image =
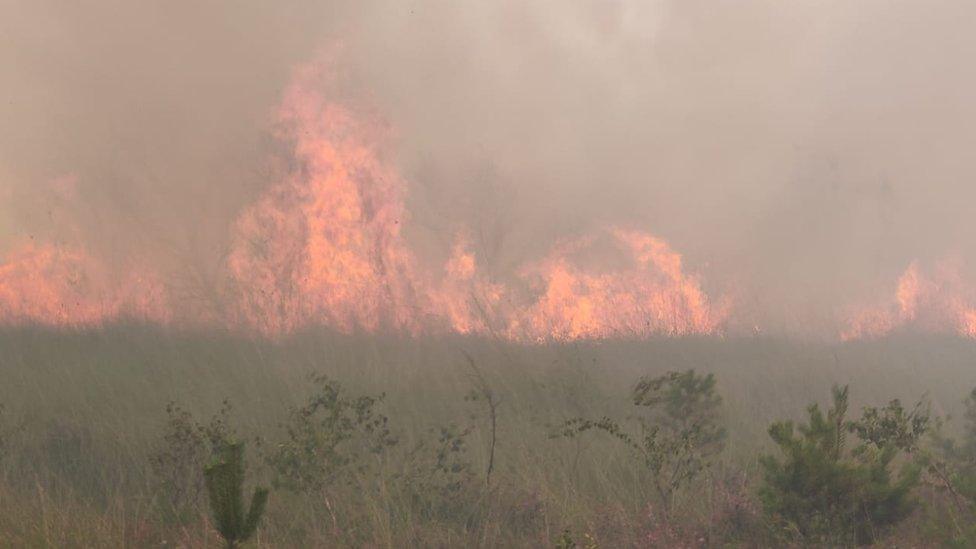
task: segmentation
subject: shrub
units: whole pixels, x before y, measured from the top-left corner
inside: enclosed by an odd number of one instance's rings
[[[205,424],[195,420],[190,412],[171,401],[166,408],[167,420],[163,437],[149,459],[157,494],[160,494],[166,514],[178,520],[185,520],[197,510],[204,486],[204,479],[201,472],[207,462],[217,456],[236,434],[228,422],[231,406],[228,400],[224,400],[219,411]]]
[[[462,351],[468,362],[471,372],[470,378],[471,382],[471,388],[464,400],[474,403],[482,402],[485,416],[487,420],[487,426],[488,442],[486,451],[487,459],[485,474],[485,485],[490,487],[492,474],[495,466],[495,458],[497,443],[498,419],[498,413],[502,400],[490,385],[470,354]]]
[[[964,400],[965,411],[963,419],[961,440],[945,434],[945,430],[951,418],[937,419],[931,433],[931,450],[925,453],[923,459],[926,475],[926,484],[935,494],[942,497],[933,501],[928,513],[927,531],[930,537],[941,541],[943,545],[965,547],[976,546],[976,467],[976,388]]]
[[[284,427],[286,434],[285,440],[277,444],[268,459],[273,472],[275,486],[302,492],[322,492],[331,486],[341,474],[351,469],[364,470],[367,465],[364,456],[380,454],[398,442],[389,429],[388,418],[376,410],[384,395],[351,397],[346,395],[339,384],[325,375],[312,375],[311,380],[318,388],[304,406],[292,410]]]
[[[939,421],[932,433],[933,451],[929,464],[930,468],[935,466],[946,475],[947,488],[951,488],[957,496],[965,499],[971,504],[976,504],[976,389],[973,389],[964,402],[965,412],[963,417],[962,436],[959,440],[945,434],[945,426],[951,418]]]
[[[856,434],[860,440],[879,449],[888,446],[892,446],[911,455],[919,449],[919,444],[924,434],[928,431],[931,422],[928,407],[924,402],[918,401],[911,411],[907,411],[898,399],[894,399],[882,408],[866,407],[862,409],[862,417],[858,420],[850,423],[847,428]]]
[[[901,446],[909,447],[915,431],[907,432],[902,427],[921,424],[908,419],[898,406],[866,413],[860,422],[849,422],[846,418],[848,406],[848,387],[833,389],[833,404],[825,415],[815,403],[808,408],[808,423],[795,426],[791,421],[776,422],[769,427],[769,434],[783,455],[782,459],[767,455],[760,458],[764,481],[760,494],[766,512],[777,522],[804,541],[833,545],[873,543],[883,529],[899,522],[909,515],[915,504],[911,491],[918,483],[919,469],[912,463],[904,464],[897,480],[893,479],[889,469]],[[846,451],[846,435],[851,432],[858,434],[863,442],[850,452]]]
[[[204,470],[207,491],[215,524],[227,547],[231,549],[248,540],[255,532],[266,505],[269,494],[268,489],[259,487],[255,489],[249,507],[245,509],[243,488],[245,475],[244,452],[244,443],[234,442],[225,444],[221,449],[219,458],[207,466]]]
[[[409,458],[412,468],[406,482],[412,504],[422,517],[427,519],[446,518],[470,511],[467,496],[477,495],[472,465],[467,455],[467,438],[472,429],[460,429],[454,425],[447,425],[431,431],[432,440],[421,440],[410,454]]]
[[[555,549],[597,549],[598,546],[596,542],[590,534],[586,533],[582,534],[582,545],[576,541],[570,529],[566,527],[554,541],[554,545]]]
[[[690,484],[711,465],[711,459],[722,450],[725,432],[718,424],[718,412],[722,398],[715,392],[715,379],[713,375],[698,375],[693,369],[683,372],[671,372],[659,377],[640,379],[633,389],[631,397],[634,405],[639,407],[645,414],[637,418],[640,428],[640,435],[633,435],[627,432],[620,423],[607,417],[597,420],[577,418],[566,421],[557,435],[571,438],[591,430],[603,431],[630,448],[650,476],[656,499],[666,512],[670,511],[676,493]]]

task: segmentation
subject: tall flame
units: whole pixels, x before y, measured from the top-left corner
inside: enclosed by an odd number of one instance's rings
[[[284,333],[310,323],[321,323],[345,332],[361,329],[370,331],[383,327],[414,332],[419,330],[417,314],[410,308],[416,301],[417,288],[412,258],[402,241],[400,228],[405,216],[402,200],[403,183],[396,171],[379,157],[383,129],[378,125],[358,118],[348,109],[325,101],[309,87],[324,76],[313,67],[307,67],[287,91],[278,115],[278,136],[292,144],[297,167],[239,218],[229,262],[230,275],[238,289],[238,317],[241,322],[267,333]]]
[[[244,210],[233,225],[226,267],[225,312],[204,317],[225,321],[228,325],[277,337],[316,324],[345,333],[387,331],[411,334],[436,333],[488,334],[525,342],[718,332],[726,316],[726,306],[711,306],[696,276],[684,273],[681,256],[659,238],[638,231],[614,229],[605,232],[627,263],[613,272],[590,270],[571,258],[593,238],[557,247],[546,259],[523,270],[515,288],[483,276],[462,232],[442,268],[423,267],[401,232],[408,219],[404,201],[407,185],[388,157],[388,130],[373,117],[347,106],[327,101],[318,91],[331,80],[326,66],[310,65],[298,70],[276,113],[275,136],[291,147],[290,168],[252,205]],[[114,273],[82,250],[45,244],[24,246],[10,253],[0,268],[0,322],[34,322],[58,325],[94,325],[117,317],[136,317],[168,323],[179,306],[154,277],[135,267]]]
[[[350,109],[326,101],[315,90],[328,75],[313,67],[304,69],[286,94],[279,116],[279,136],[293,144],[297,167],[240,218],[229,262],[231,274],[240,292],[239,319],[246,325],[271,334],[287,333],[308,324],[323,324],[344,332],[389,329],[416,334],[422,332],[494,333],[521,340],[569,339],[715,332],[724,314],[710,308],[696,278],[683,275],[680,256],[657,238],[639,232],[615,230],[610,234],[628,251],[634,265],[625,272],[593,275],[575,266],[557,253],[531,271],[546,287],[536,302],[513,303],[513,291],[478,274],[475,259],[460,237],[442,275],[422,270],[401,235],[406,183],[383,156],[384,132],[381,126],[358,116]]]

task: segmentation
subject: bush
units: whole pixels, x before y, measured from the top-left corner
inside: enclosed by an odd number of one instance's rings
[[[722,398],[715,392],[715,379],[713,375],[698,375],[693,369],[683,372],[670,372],[660,377],[640,379],[632,391],[631,399],[645,414],[637,418],[640,428],[640,436],[627,433],[620,423],[607,417],[597,420],[577,418],[566,421],[557,435],[571,438],[591,430],[603,431],[630,448],[645,470],[649,472],[654,492],[659,504],[669,513],[676,493],[690,484],[711,465],[711,459],[721,451],[726,431],[718,425],[718,412]]]
[[[398,442],[389,429],[388,418],[377,410],[384,395],[351,397],[346,395],[339,384],[324,375],[312,375],[311,380],[317,387],[316,393],[309,397],[305,405],[291,411],[288,422],[284,426],[286,437],[273,450],[268,460],[274,475],[274,486],[307,493],[320,493],[332,486],[341,475],[351,469],[363,470],[367,465],[364,456],[380,454]]]
[[[408,457],[410,468],[404,484],[408,491],[412,506],[423,519],[439,519],[455,517],[470,512],[470,502],[478,497],[479,487],[474,484],[475,477],[472,465],[467,455],[467,438],[472,429],[460,429],[454,425],[448,425],[431,431],[431,440],[421,440]]]
[[[879,449],[888,446],[893,446],[898,449],[909,454],[914,454],[919,448],[919,444],[924,434],[930,429],[930,413],[927,406],[921,401],[917,403],[911,411],[907,411],[898,399],[893,399],[884,408],[865,407],[859,420],[848,425],[848,429],[853,432],[865,443],[870,444]]]
[[[932,432],[932,448],[924,457],[927,485],[938,498],[934,498],[927,514],[927,535],[947,546],[971,547],[976,544],[976,470],[976,388],[970,392],[964,403],[965,407],[961,440],[945,434],[945,430],[951,418],[938,419]]]
[[[901,446],[909,447],[915,431],[907,433],[902,427],[915,424],[896,406],[883,411],[867,412],[859,423],[846,420],[848,405],[848,388],[833,387],[833,403],[825,416],[815,403],[808,408],[809,423],[794,426],[792,421],[776,422],[769,427],[769,434],[784,457],[762,456],[763,483],[760,494],[766,512],[788,532],[804,541],[831,545],[852,544],[869,544],[876,540],[882,530],[906,518],[914,507],[915,501],[911,493],[919,478],[919,468],[912,463],[904,464],[897,480],[893,480],[889,469]],[[862,443],[849,452],[846,448],[846,434],[857,433]]]
[[[216,457],[235,435],[228,421],[231,406],[228,400],[224,400],[219,411],[205,424],[195,420],[190,412],[171,401],[166,408],[167,420],[163,437],[149,458],[157,494],[163,499],[159,502],[168,518],[184,521],[198,511],[204,486],[204,479],[201,472],[207,462]]]
[[[229,442],[221,448],[219,457],[204,469],[204,475],[212,512],[217,529],[229,549],[233,548],[246,541],[255,533],[270,494],[266,488],[256,488],[249,506],[245,508],[243,487],[245,474],[244,453],[244,445],[240,442]]]

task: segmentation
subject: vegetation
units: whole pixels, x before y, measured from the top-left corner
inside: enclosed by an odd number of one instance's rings
[[[172,521],[181,522],[200,511],[204,480],[203,471],[206,464],[216,458],[234,436],[234,430],[229,426],[230,402],[224,400],[221,408],[206,425],[196,422],[190,413],[174,402],[167,403],[165,411],[167,416],[165,431],[155,451],[150,454],[149,463],[154,479],[155,489],[163,516]]]
[[[366,455],[381,455],[387,448],[398,444],[389,429],[387,417],[376,410],[384,395],[351,397],[344,394],[340,385],[326,375],[314,374],[309,378],[317,389],[304,406],[292,410],[285,426],[285,439],[277,445],[268,460],[274,474],[274,486],[310,493],[317,493],[328,499],[327,491],[338,481],[348,478],[349,468],[356,468],[361,474],[371,464]]]
[[[898,451],[905,446],[914,446],[914,440],[906,440],[907,435],[918,435],[919,431],[904,432],[902,428],[905,424],[924,425],[924,421],[915,422],[905,417],[898,403],[894,402],[883,413],[871,408],[860,421],[852,422],[847,419],[848,387],[833,387],[833,403],[825,415],[815,403],[808,408],[809,422],[797,426],[791,421],[775,422],[768,431],[783,455],[782,460],[772,456],[763,456],[760,461],[763,469],[763,484],[760,493],[765,509],[790,534],[794,533],[804,542],[813,542],[829,546],[861,545],[873,543],[885,529],[907,518],[915,504],[912,492],[919,479],[918,469],[911,463],[905,464],[897,480],[893,479],[890,469]],[[855,432],[861,441],[852,451],[847,450],[847,435]]]
[[[501,400],[487,381],[484,375],[477,366],[473,358],[467,353],[463,353],[471,369],[471,388],[464,400],[471,402],[483,402],[488,425],[487,462],[485,473],[485,486],[491,486],[491,475],[494,470],[497,439],[498,410],[501,404]]]
[[[823,545],[973,546],[976,535],[976,392],[963,399],[976,382],[965,365],[976,363],[976,343],[959,339],[917,340],[900,339],[831,345],[797,344],[782,341],[693,338],[592,344],[519,346],[462,338],[426,342],[313,334],[279,342],[257,341],[217,334],[175,334],[138,326],[116,326],[93,332],[0,331],[0,442],[0,539],[13,546],[127,546],[384,547],[663,547]],[[828,407],[802,406],[832,396]]]
[[[228,549],[232,549],[251,538],[256,531],[268,500],[269,492],[267,488],[256,488],[250,502],[250,506],[245,507],[244,498],[244,479],[245,475],[244,452],[244,442],[229,442],[220,448],[218,457],[204,469],[207,491],[216,529],[224,540]]]
[[[640,431],[639,435],[628,434],[619,422],[606,417],[598,420],[576,418],[566,421],[559,435],[571,438],[591,430],[603,431],[629,448],[639,463],[648,474],[658,503],[668,514],[673,506],[675,496],[682,490],[687,489],[711,464],[711,460],[721,451],[725,430],[718,426],[718,409],[722,398],[715,393],[715,379],[713,375],[698,375],[693,369],[685,372],[670,372],[662,376],[640,379],[631,393],[633,404],[646,410],[645,414],[636,418]]]
[[[921,454],[927,476],[926,480],[931,492],[940,497],[933,498],[927,511],[927,532],[929,536],[947,546],[967,547],[976,545],[976,387],[964,401],[964,411],[961,437],[957,439],[946,432],[950,418],[940,419],[932,430],[931,447]]]

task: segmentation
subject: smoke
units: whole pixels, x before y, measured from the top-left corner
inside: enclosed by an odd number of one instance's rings
[[[462,233],[486,281],[509,284],[556,247],[612,226],[647,232],[668,242],[717,307],[728,301],[727,329],[811,335],[838,334],[858,309],[884,307],[893,302],[907,268],[933,273],[953,258],[952,291],[964,295],[976,280],[976,224],[969,145],[974,141],[974,70],[969,60],[976,41],[967,27],[976,9],[968,3],[859,2],[540,1],[530,2],[172,2],[149,5],[117,1],[87,6],[9,1],[0,28],[0,247],[9,263],[26,240],[85,250],[114,269],[154,271],[180,308],[226,309],[226,267],[240,241],[233,227],[296,167],[292,149],[274,133],[279,106],[299,67],[327,63],[335,73],[325,98],[385,128],[380,160],[404,180],[402,240],[421,264],[442,265]],[[105,281],[89,286],[107,292]]]

